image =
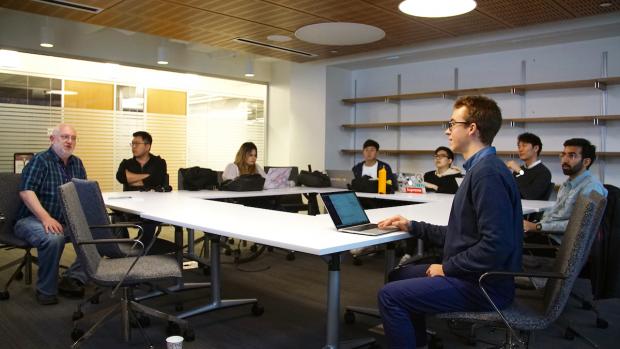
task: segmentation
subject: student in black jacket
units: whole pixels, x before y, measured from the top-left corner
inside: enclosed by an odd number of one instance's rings
[[[351,169],[356,179],[366,175],[374,179],[378,179],[378,170],[385,167],[387,174],[387,181],[391,180],[393,186],[396,188],[398,184],[397,178],[395,177],[389,164],[377,159],[377,155],[379,148],[379,143],[371,139],[367,139],[363,145],[363,151],[364,161],[357,164]]]
[[[546,195],[551,183],[551,174],[548,168],[538,158],[542,149],[542,143],[540,138],[534,134],[530,133],[524,133],[519,135],[517,144],[519,157],[524,163],[521,167],[516,161],[511,160],[506,163],[509,168],[513,173],[517,182],[521,195],[522,199],[535,200],[547,200]]]
[[[458,189],[458,184],[455,178],[462,178],[461,170],[459,168],[452,166],[454,159],[454,153],[448,147],[440,146],[435,150],[434,159],[436,170],[427,172],[424,175],[424,180],[427,190],[439,193],[455,194]]]

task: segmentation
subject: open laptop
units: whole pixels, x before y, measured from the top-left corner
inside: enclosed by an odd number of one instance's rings
[[[337,230],[342,232],[374,236],[399,231],[398,228],[392,227],[385,229],[379,229],[375,223],[370,222],[355,193],[351,191],[343,191],[345,192],[325,193],[320,193],[321,197]]]
[[[331,186],[337,188],[348,189],[348,186],[352,181],[354,177],[352,170],[326,170],[327,174],[330,178]]]
[[[288,186],[289,179],[292,168],[290,167],[271,167],[267,172],[263,189],[270,189],[287,188]]]

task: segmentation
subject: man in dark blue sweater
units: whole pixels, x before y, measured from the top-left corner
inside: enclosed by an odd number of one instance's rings
[[[486,271],[519,271],[521,266],[523,227],[520,194],[513,176],[496,154],[495,148],[490,145],[501,126],[502,119],[500,109],[494,101],[482,96],[463,96],[456,101],[446,134],[452,150],[463,155],[466,161],[463,165],[467,173],[453,200],[448,226],[439,226],[395,216],[379,222],[380,227],[393,225],[410,232],[412,236],[443,246],[443,264],[419,265],[404,265],[394,270],[389,277],[389,282],[379,292],[378,299],[385,332],[390,348],[410,348],[426,346],[425,315],[452,311],[487,311],[492,309],[478,286],[477,279]],[[514,284],[512,278],[493,278],[484,283],[489,295],[500,308],[510,305],[514,297]]]

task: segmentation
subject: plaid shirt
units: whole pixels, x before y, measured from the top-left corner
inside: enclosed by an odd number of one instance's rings
[[[46,151],[40,152],[30,161],[22,171],[20,191],[24,191],[29,190],[35,193],[44,209],[55,219],[61,223],[64,223],[60,200],[59,186],[68,182],[73,178],[86,179],[86,172],[81,160],[75,156],[70,156],[66,166],[57,154],[50,148]],[[22,202],[18,215],[19,219],[34,215]]]

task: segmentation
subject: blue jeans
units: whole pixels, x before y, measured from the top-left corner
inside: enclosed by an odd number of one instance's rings
[[[41,222],[34,216],[30,216],[21,219],[16,222],[14,229],[15,236],[26,241],[31,245],[37,249],[39,268],[38,266],[37,290],[41,293],[47,295],[56,295],[58,291],[58,272],[60,259],[67,239],[64,234],[55,234],[46,232]],[[80,265],[76,260],[65,272],[64,276],[76,279],[86,284],[87,278]]]
[[[383,322],[384,329],[389,348],[410,349],[419,346],[425,346],[427,342],[425,315],[449,312],[472,311],[490,311],[491,307],[476,282],[466,280],[454,277],[426,277],[426,271],[429,265],[416,265],[410,264],[396,269],[390,273],[388,283],[379,291],[378,298],[379,308]],[[497,296],[492,293],[491,297],[501,309],[511,303],[514,295],[514,290],[507,296]]]

